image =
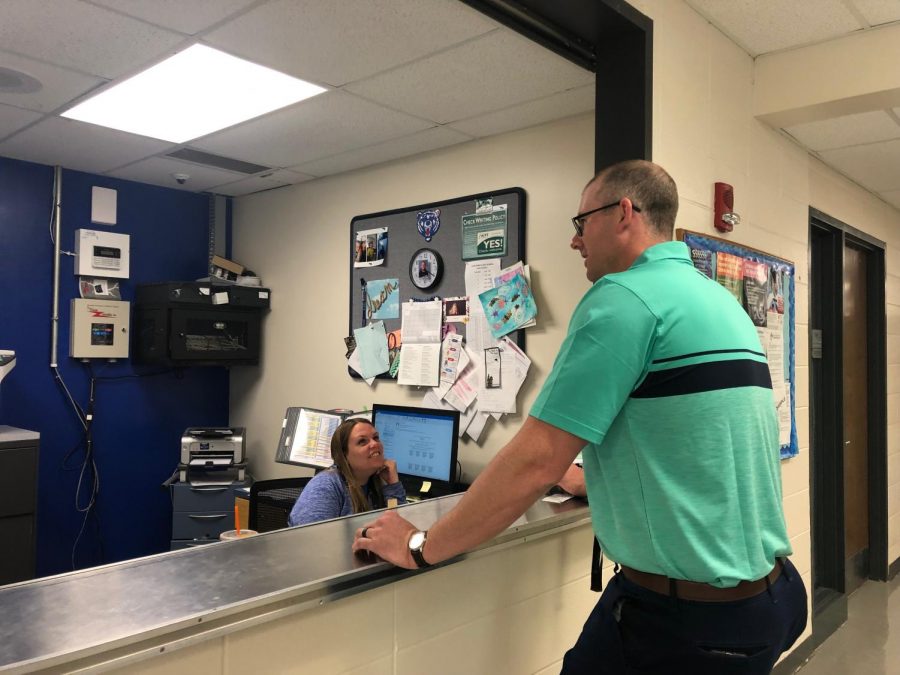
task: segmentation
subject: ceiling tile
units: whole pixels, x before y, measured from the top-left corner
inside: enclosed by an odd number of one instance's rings
[[[81,74],[31,59],[0,51],[0,66],[25,73],[41,82],[43,86],[40,90],[29,93],[8,93],[0,92],[0,102],[40,112],[49,112],[61,107],[72,99],[79,96],[104,83],[103,79]]]
[[[204,40],[229,52],[293,75],[319,83],[338,87],[432,53],[497,28],[496,23],[460,2],[407,0],[275,0],[258,7],[204,36]],[[253,40],[246,39],[248,35],[258,36]]]
[[[213,193],[231,196],[240,196],[280,187],[284,187],[292,183],[270,178],[265,178],[258,176],[253,176],[235,182],[218,186],[211,190]]]
[[[400,110],[444,124],[489,112],[529,100],[590,83],[594,80],[593,74],[517,34],[506,31],[496,31],[465,44],[346,87],[349,91]]]
[[[317,176],[331,175],[421,153],[471,140],[471,136],[445,127],[435,127],[417,133],[370,146],[327,157],[294,167],[296,170]]]
[[[826,40],[863,28],[842,0],[806,0],[798,1],[772,0],[687,0],[688,4],[754,56],[778,50]]]
[[[172,50],[184,40],[183,36],[78,0],[3,0],[0,27],[0,44],[6,50],[98,76],[111,79],[134,70]]]
[[[105,174],[114,177],[194,192],[207,190],[213,186],[234,181],[246,175],[215,168],[203,166],[162,157],[152,157],[112,171]],[[184,184],[179,184],[173,176],[176,172],[186,174],[190,177]]]
[[[416,132],[434,125],[429,122],[390,110],[341,91],[331,91],[282,110],[193,142],[191,146],[219,154],[275,167],[293,166],[324,157]]]
[[[0,139],[10,135],[43,117],[38,113],[2,104],[0,104]]]
[[[825,151],[820,154],[824,161],[873,192],[891,191],[900,189],[900,139],[886,142]]]
[[[595,87],[594,84],[535,100],[483,115],[455,122],[448,126],[476,137],[483,137],[536,125],[553,120],[595,110]]]
[[[900,125],[884,111],[872,111],[864,113],[850,115],[793,126],[785,129],[792,136],[805,146],[815,151],[819,151],[900,138]]]
[[[900,3],[895,0],[851,0],[852,3],[870,25],[874,26],[895,21],[900,21]]]
[[[192,36],[255,3],[257,0],[191,0],[187,3],[183,0],[154,0],[150,3],[146,0],[94,0],[95,4],[102,5],[154,24]]]
[[[50,117],[0,143],[0,155],[51,165],[58,164],[70,169],[96,173],[102,173],[148,156],[157,154],[174,146],[169,143],[62,118]]]

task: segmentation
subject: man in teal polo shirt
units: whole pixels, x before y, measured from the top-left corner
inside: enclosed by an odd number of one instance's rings
[[[563,476],[581,450],[596,539],[618,569],[564,661],[563,672],[767,673],[806,625],[806,593],[797,571],[785,557],[791,553],[782,510],[778,431],[768,366],[751,320],[729,292],[694,269],[686,245],[671,240],[678,204],[675,182],[661,167],[645,161],[628,161],[603,170],[584,189],[571,246],[581,254],[591,286],[576,308],[555,364],[519,433],[500,451],[457,506],[424,534],[392,512],[360,531],[353,550],[367,549],[402,567],[424,566],[450,558],[499,533]]]

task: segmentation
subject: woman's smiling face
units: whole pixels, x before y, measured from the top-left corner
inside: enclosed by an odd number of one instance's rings
[[[359,480],[364,483],[372,475],[384,466],[384,451],[377,429],[368,422],[362,422],[355,425],[351,431],[347,446],[347,459],[351,469]]]

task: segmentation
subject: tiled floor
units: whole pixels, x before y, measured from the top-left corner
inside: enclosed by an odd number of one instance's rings
[[[815,651],[811,659],[798,671],[799,675],[894,675],[900,672],[900,574],[889,583],[868,582],[850,596],[848,603],[848,621],[843,625]]]

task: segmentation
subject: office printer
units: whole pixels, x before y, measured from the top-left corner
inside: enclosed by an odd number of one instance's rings
[[[181,439],[181,452],[179,468],[181,482],[187,482],[191,476],[190,482],[230,482],[234,480],[243,481],[246,464],[245,459],[245,429],[241,427],[189,427],[184,432]]]

